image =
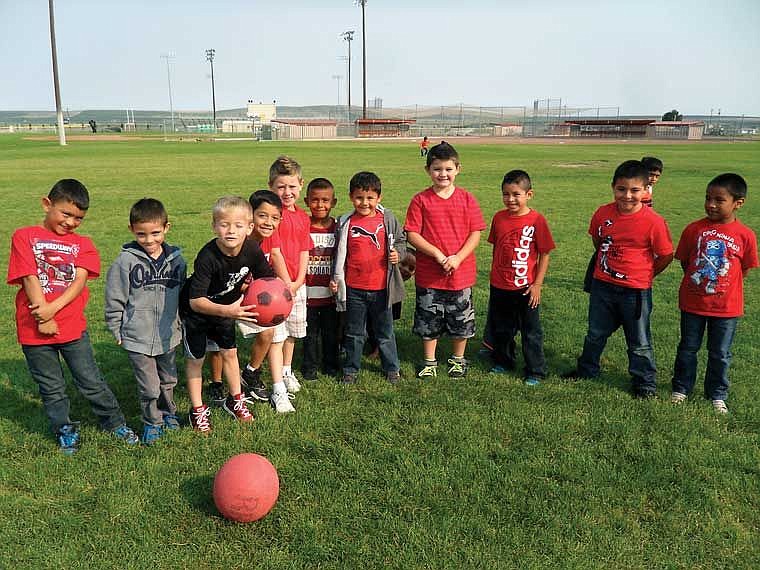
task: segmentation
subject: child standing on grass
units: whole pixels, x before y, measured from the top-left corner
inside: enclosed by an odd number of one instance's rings
[[[587,331],[582,352],[577,362],[577,369],[564,374],[565,377],[594,378],[600,374],[600,359],[608,338],[622,325],[628,350],[628,370],[632,378],[632,393],[635,398],[655,398],[656,382],[656,370],[650,325],[652,306],[652,284],[654,277],[664,270],[673,259],[673,247],[668,228],[663,218],[640,203],[648,181],[648,169],[639,161],[631,160],[623,163],[615,170],[612,183],[614,201],[597,209],[592,218],[588,230],[598,253],[591,282]]]
[[[642,205],[649,207],[653,207],[653,190],[659,179],[663,171],[663,162],[659,159],[655,157],[644,157],[640,160],[648,171],[648,179],[645,193],[642,199]]]
[[[392,306],[404,298],[403,280],[398,265],[399,259],[405,255],[406,244],[401,226],[391,211],[380,206],[381,194],[381,180],[373,172],[358,172],[349,182],[349,195],[355,211],[343,216],[337,221],[335,264],[331,288],[336,294],[337,311],[346,311],[345,336],[346,360],[344,364],[342,383],[356,384],[366,336],[367,316],[371,312],[374,331],[378,344],[382,369],[388,382],[395,385],[400,379],[400,367],[393,325]]]
[[[408,241],[416,250],[416,304],[413,331],[423,338],[424,361],[416,373],[419,378],[431,378],[437,375],[436,351],[439,338],[445,333],[452,337],[452,354],[448,361],[448,375],[453,378],[465,377],[468,369],[465,353],[467,339],[475,335],[475,314],[472,301],[472,288],[476,280],[476,263],[474,251],[486,226],[481,210],[474,196],[463,189],[455,186],[455,180],[460,171],[459,156],[454,148],[444,141],[430,149],[426,159],[426,170],[432,181],[432,186],[414,196],[408,208],[405,225]]]
[[[65,361],[73,377],[75,386],[88,401],[102,428],[129,445],[139,444],[139,438],[126,424],[120,406],[97,366],[86,328],[85,309],[89,296],[86,281],[98,277],[100,269],[99,255],[90,239],[75,233],[89,209],[89,193],[82,183],[71,178],[58,181],[41,201],[45,213],[42,225],[20,228],[13,233],[7,278],[9,285],[21,285],[15,301],[17,334],[32,378],[37,382],[44,409],[62,452],[68,455],[77,452],[80,442],[79,426],[70,419],[70,401],[66,394],[66,382],[60,358]]]
[[[242,305],[242,287],[249,275],[253,278],[275,276],[257,242],[247,239],[252,230],[252,212],[249,202],[239,197],[229,196],[218,199],[214,206],[212,227],[217,238],[207,243],[199,252],[194,263],[194,272],[183,287],[180,299],[180,313],[184,330],[184,342],[188,391],[191,403],[190,420],[192,428],[201,433],[211,432],[210,409],[202,402],[202,368],[209,338],[217,345],[222,356],[224,375],[227,381],[229,393],[222,408],[242,423],[254,420],[247,407],[245,395],[240,389],[240,370],[237,356],[235,319],[256,322],[255,306]]]
[[[706,328],[708,356],[704,382],[705,396],[712,401],[714,409],[720,413],[728,413],[726,402],[729,387],[728,370],[732,356],[731,347],[737,326],[744,309],[743,280],[751,268],[758,267],[757,243],[755,234],[737,219],[736,214],[746,200],[747,188],[745,180],[737,174],[727,173],[716,177],[707,186],[705,201],[706,217],[692,223],[685,228],[680,238],[675,256],[681,263],[684,273],[679,291],[680,325],[681,336],[675,361],[671,401],[676,404],[684,402],[695,386],[698,354]]]
[[[515,334],[520,331],[525,366],[524,381],[526,385],[535,386],[546,376],[546,366],[543,347],[543,333],[539,316],[539,307],[541,300],[541,289],[549,264],[549,252],[555,248],[553,238],[545,218],[527,205],[533,196],[532,184],[528,173],[522,170],[513,170],[504,175],[501,188],[505,209],[495,214],[487,242],[494,245],[490,278],[490,291],[488,320],[492,325],[495,366],[490,371],[499,373],[514,369],[516,361]]]
[[[178,314],[179,293],[186,279],[186,265],[178,247],[168,245],[165,241],[170,225],[167,213],[162,203],[156,199],[144,198],[135,203],[130,210],[129,227],[135,239],[125,245],[107,273],[105,300],[105,322],[119,345],[126,350],[137,384],[143,424],[142,443],[149,445],[155,443],[166,430],[177,430],[179,426],[173,395],[177,380],[175,348],[181,341],[181,329]]]
[[[332,183],[327,178],[316,178],[308,184],[305,201],[310,211],[310,229],[313,246],[309,253],[309,261],[306,279],[307,295],[307,329],[303,347],[302,375],[307,380],[317,380],[317,371],[321,363],[322,371],[329,376],[337,376],[340,369],[339,354],[339,331],[340,327],[334,294],[329,288],[336,243],[335,235],[336,225],[335,219],[331,215],[331,210],[337,204]]]

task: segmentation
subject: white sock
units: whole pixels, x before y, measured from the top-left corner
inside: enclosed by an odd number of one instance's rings
[[[246,365],[246,370],[251,370],[249,371],[254,372],[258,369],[253,367],[249,364]]]
[[[286,376],[292,374],[292,367],[290,366],[283,366],[282,370],[283,372],[283,376]]]
[[[285,385],[284,381],[280,380],[281,381],[275,382],[273,383],[272,392],[275,394],[287,394],[287,389]]]

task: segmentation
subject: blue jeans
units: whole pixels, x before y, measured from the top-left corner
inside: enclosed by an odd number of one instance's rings
[[[543,333],[541,325],[539,307],[529,308],[529,297],[524,295],[524,290],[511,291],[498,288],[491,285],[490,290],[488,319],[493,350],[493,358],[496,363],[508,369],[514,368],[516,361],[516,344],[515,337],[519,331],[521,337],[522,351],[525,363],[525,376],[543,378],[546,374],[546,366],[543,347]]]
[[[378,345],[382,368],[385,373],[399,371],[400,367],[393,325],[392,310],[387,305],[387,290],[372,291],[356,289],[347,287],[347,305],[345,333],[346,360],[344,366],[344,374],[356,374],[361,367],[361,359],[366,338],[366,325],[368,312],[372,313],[371,323]]]
[[[738,317],[727,318],[704,316],[682,311],[680,325],[681,336],[676,355],[672,385],[673,391],[689,395],[692,391],[696,382],[697,368],[697,354],[702,344],[705,328],[707,328],[707,341],[708,357],[704,383],[704,392],[706,397],[712,400],[726,400],[729,386],[728,371],[732,356],[731,347],[739,320]]]
[[[38,383],[41,398],[53,432],[57,432],[62,425],[72,423],[69,415],[70,402],[65,390],[66,384],[63,368],[60,358],[61,356],[71,372],[75,386],[90,404],[93,412],[99,419],[101,427],[105,430],[110,430],[124,424],[125,420],[115,396],[104,379],[96,363],[88,334],[85,331],[80,339],[66,343],[42,345],[22,345],[28,368],[34,380]]]
[[[652,296],[651,289],[634,289],[618,286],[595,279],[592,281],[588,317],[588,331],[584,341],[583,351],[578,360],[578,375],[584,377],[597,377],[600,372],[600,359],[608,338],[622,325],[626,340],[628,359],[628,370],[632,378],[632,387],[634,392],[640,394],[654,393],[656,388],[656,368],[651,336],[650,319],[652,308]]]

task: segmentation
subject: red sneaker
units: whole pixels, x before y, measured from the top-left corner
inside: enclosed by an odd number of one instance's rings
[[[235,396],[229,395],[226,399],[223,405],[223,408],[240,422],[250,422],[254,419],[246,404],[247,400],[244,393],[242,392]]]
[[[212,429],[210,419],[211,409],[206,405],[202,405],[200,406],[191,408],[189,418],[191,426],[194,430],[205,434],[210,433]]]

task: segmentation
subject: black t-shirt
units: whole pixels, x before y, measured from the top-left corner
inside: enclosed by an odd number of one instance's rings
[[[180,313],[185,314],[192,312],[189,303],[190,299],[205,297],[217,304],[229,305],[240,299],[242,286],[249,274],[254,279],[264,277],[274,277],[274,273],[258,243],[251,239],[246,239],[241,250],[237,256],[228,256],[221,251],[214,240],[207,243],[199,252],[194,263],[194,271],[183,287],[180,297]]]

